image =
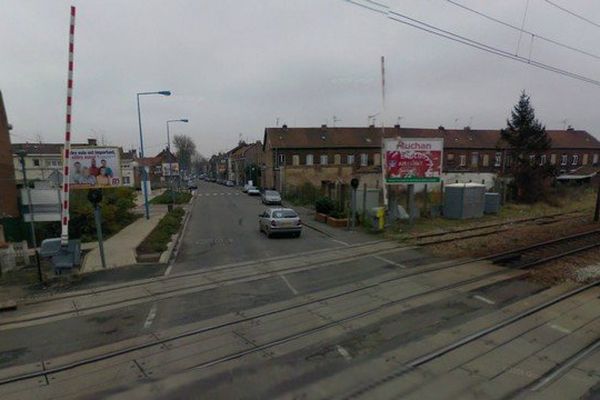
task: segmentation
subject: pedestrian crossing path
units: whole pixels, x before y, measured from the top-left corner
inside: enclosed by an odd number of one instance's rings
[[[213,192],[211,193],[198,193],[197,196],[200,197],[223,196],[239,196],[243,194],[244,193],[232,192]]]

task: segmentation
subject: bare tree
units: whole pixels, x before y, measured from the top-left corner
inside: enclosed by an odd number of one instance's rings
[[[180,135],[175,135],[173,138],[173,142],[176,149],[176,155],[179,161],[180,167],[183,170],[189,171],[192,165],[192,159],[196,152],[196,146],[192,138],[187,135],[182,134]]]

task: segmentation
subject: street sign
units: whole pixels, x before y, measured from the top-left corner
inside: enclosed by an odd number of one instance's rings
[[[120,149],[117,147],[72,147],[69,159],[70,177],[71,189],[105,188],[122,186],[120,158]]]
[[[423,183],[440,182],[442,172],[443,150],[443,138],[399,138],[384,138],[385,162],[385,184],[402,184]]]

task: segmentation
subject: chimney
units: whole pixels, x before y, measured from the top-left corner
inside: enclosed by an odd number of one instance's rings
[[[567,131],[574,131],[574,128],[570,125],[568,125]]]
[[[97,146],[97,139],[93,138],[88,138],[88,145],[93,146]]]
[[[444,131],[445,130],[444,126],[440,125],[438,128],[438,130]]]
[[[466,131],[470,131],[471,129],[471,127],[469,126],[465,126],[464,129]]]
[[[375,125],[374,124],[370,124],[369,127],[370,128],[375,128]]]
[[[399,129],[400,129],[400,124],[396,124],[395,123],[394,128]]]
[[[287,130],[288,127],[287,124],[283,124],[282,127],[283,130]]]
[[[321,127],[322,129],[326,129],[327,127],[327,125],[326,124],[322,124]]]

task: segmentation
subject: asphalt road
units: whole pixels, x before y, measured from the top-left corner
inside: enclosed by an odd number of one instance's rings
[[[266,258],[327,248],[340,247],[340,242],[312,229],[304,227],[301,238],[287,236],[268,238],[258,230],[258,216],[267,206],[261,205],[260,196],[248,196],[238,188],[231,188],[213,183],[201,182],[196,194],[196,198],[178,256],[171,272],[175,273],[195,270],[205,267]],[[367,235],[363,235],[363,241],[374,240]]]

